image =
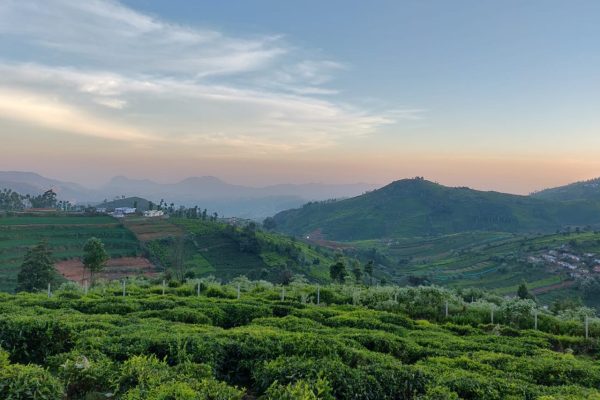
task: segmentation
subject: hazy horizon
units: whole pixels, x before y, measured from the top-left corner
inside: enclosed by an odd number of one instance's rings
[[[300,2],[261,0],[250,2],[157,2],[141,0],[43,1],[0,1],[0,170],[34,171],[43,175],[95,187],[118,175],[172,183],[190,176],[212,175],[233,184],[260,186],[282,183],[369,183],[382,185],[398,179],[419,176],[448,185],[521,194],[600,176],[600,134],[600,58],[597,50],[599,3],[592,1],[505,2],[383,1],[373,4],[358,1]]]

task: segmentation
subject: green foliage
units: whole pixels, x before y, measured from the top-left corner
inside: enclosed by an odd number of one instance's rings
[[[320,285],[321,304],[314,304],[316,287],[296,278],[287,288],[284,302],[280,297],[282,287],[240,278],[227,286],[208,279],[166,287],[139,280],[128,283],[129,296],[122,298],[118,282],[98,284],[85,295],[80,291],[56,291],[52,299],[41,293],[22,293],[18,295],[0,295],[0,369],[0,398],[15,399],[39,398],[84,400],[107,398],[134,400],[151,399],[241,399],[245,396],[264,399],[327,400],[415,399],[571,399],[600,397],[600,341],[600,322],[592,318],[590,325],[591,339],[584,339],[582,320],[567,320],[563,309],[553,316],[529,299],[503,299],[481,291],[459,292],[437,287],[372,287],[340,285]],[[538,331],[533,330],[532,312],[540,313]],[[496,311],[494,324],[489,324],[491,306]],[[199,297],[194,290],[198,281],[203,289]],[[443,307],[448,300],[449,314],[446,319]],[[45,394],[32,398],[31,389]],[[236,293],[238,283],[242,295],[238,301]],[[211,289],[220,296],[208,296]],[[471,294],[477,301],[465,301]]]
[[[17,291],[33,291],[45,289],[47,285],[56,280],[56,271],[54,266],[50,249],[47,242],[43,241],[36,246],[28,250],[18,275],[17,278]]]
[[[359,240],[395,237],[410,237],[435,235],[474,231],[519,232],[550,232],[567,225],[586,225],[600,222],[599,203],[586,201],[562,203],[545,201],[531,197],[479,191],[466,188],[453,188],[444,186],[419,178],[396,181],[382,188],[350,199],[309,203],[298,209],[283,211],[274,217],[277,229],[283,232],[300,236],[319,230],[331,240]]]
[[[83,248],[84,253],[83,258],[83,263],[85,268],[90,271],[92,283],[94,282],[94,275],[104,269],[105,265],[109,258],[109,256],[101,240],[95,237],[93,237],[87,240]]]
[[[0,366],[0,398],[7,400],[56,400],[62,398],[64,392],[60,381],[44,369],[34,365],[17,365]]]

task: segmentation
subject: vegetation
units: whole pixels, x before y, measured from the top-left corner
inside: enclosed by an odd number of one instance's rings
[[[95,281],[95,275],[103,270],[107,261],[108,261],[109,257],[101,240],[95,237],[93,237],[87,240],[83,248],[84,254],[82,259],[84,267],[90,274],[90,280],[93,285]]]
[[[308,203],[301,208],[281,212],[274,217],[276,229],[287,234],[305,236],[318,232],[330,240],[346,241],[398,237],[428,236],[473,231],[520,232],[552,232],[565,226],[600,224],[600,203],[578,201],[565,203],[544,201],[536,198],[499,193],[478,191],[467,188],[450,188],[418,178],[393,182],[383,188],[347,200]]]
[[[246,223],[238,226],[208,218],[170,218],[168,223],[160,219],[151,220],[126,220],[127,226],[134,231],[143,232],[143,236],[149,238],[145,244],[154,260],[177,275],[179,260],[183,266],[183,273],[190,277],[199,277],[211,275],[228,281],[239,275],[245,275],[255,279],[262,279],[278,282],[288,279],[294,274],[303,274],[312,280],[325,282],[329,280],[329,267],[333,262],[333,253],[327,250],[311,246],[286,236],[260,230],[254,223]],[[156,235],[151,231],[154,223],[157,231],[171,232],[165,235]],[[135,227],[139,223],[141,228]]]
[[[564,186],[543,190],[532,194],[533,197],[547,200],[560,201],[578,201],[583,200],[599,202],[600,200],[600,178],[596,178],[588,181],[577,182]]]
[[[27,251],[24,260],[17,277],[17,290],[30,292],[43,289],[49,284],[56,280],[57,273],[54,267],[51,252],[46,241],[42,241],[37,245]]]
[[[311,286],[294,279],[286,289],[266,283],[239,278],[226,286],[207,279],[164,287],[144,281],[129,281],[125,298],[119,283],[100,284],[87,293],[72,284],[48,297],[44,294],[0,295],[0,393],[2,398],[71,399],[241,399],[247,397],[267,399],[587,399],[599,398],[600,369],[598,365],[600,321],[589,319],[589,339],[584,338],[583,309],[577,308],[554,315],[537,307],[532,300],[505,299],[482,292],[475,302],[465,301],[468,293],[432,287],[415,288],[344,286]],[[534,315],[538,315],[538,330],[534,329]],[[241,288],[241,298],[237,300],[236,287]],[[315,304],[318,289],[320,304]],[[449,311],[445,318],[445,303]]]
[[[83,248],[86,241],[91,237],[96,237],[102,240],[110,257],[134,256],[142,252],[135,236],[115,219],[107,216],[64,215],[36,216],[24,214],[20,215],[0,217],[0,291],[14,291],[17,285],[17,276],[28,250],[43,240],[47,241],[48,249],[52,252],[54,260],[57,261],[83,257]]]

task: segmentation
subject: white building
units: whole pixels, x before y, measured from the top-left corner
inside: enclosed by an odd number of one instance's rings
[[[136,208],[126,207],[118,207],[120,208],[115,208],[114,213],[117,214],[121,214],[125,215],[129,214],[133,214],[136,212]]]
[[[161,210],[148,210],[143,212],[144,217],[160,217],[164,215],[164,212]]]

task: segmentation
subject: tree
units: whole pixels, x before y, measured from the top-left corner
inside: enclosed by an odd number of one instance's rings
[[[57,203],[56,194],[53,190],[48,190],[41,195],[29,198],[31,203],[34,208],[52,208],[56,207]]]
[[[336,281],[340,283],[343,283],[347,274],[346,267],[342,261],[337,261],[336,263],[331,265],[330,268],[330,277],[331,277],[333,281]]]
[[[46,288],[49,283],[53,282],[56,276],[56,272],[52,258],[51,252],[48,246],[47,242],[43,241],[27,251],[19,273],[17,277],[17,291],[29,291],[29,292]]]
[[[276,225],[275,219],[272,217],[267,217],[263,222],[263,228],[266,230],[271,230],[275,229]]]
[[[519,286],[517,292],[517,296],[521,299],[533,299],[533,295],[530,293],[527,285],[525,281],[523,281]]]
[[[83,259],[84,269],[90,271],[90,279],[92,284],[94,283],[95,275],[96,274],[104,269],[106,262],[109,258],[109,256],[105,249],[104,245],[101,240],[93,236],[92,238],[88,239],[83,248],[84,254]]]
[[[361,266],[359,261],[355,259],[353,262],[352,274],[353,274],[357,283],[361,283],[363,275],[363,271],[361,270]]]
[[[367,264],[365,265],[364,269],[365,275],[366,273],[369,277],[370,283],[371,286],[373,283],[373,278],[374,266],[374,262],[373,260],[369,260]]]

